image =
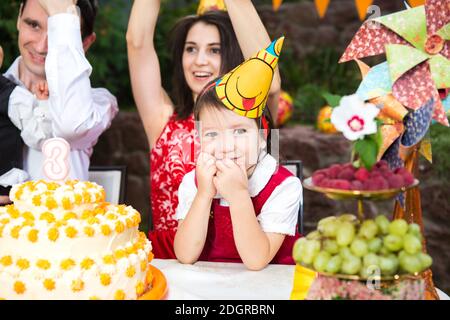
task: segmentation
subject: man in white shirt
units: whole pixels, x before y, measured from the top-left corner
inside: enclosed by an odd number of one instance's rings
[[[57,137],[67,140],[71,147],[69,159],[70,167],[69,179],[87,180],[90,157],[98,138],[110,125],[118,110],[116,98],[103,88],[92,88],[89,79],[92,69],[84,54],[96,39],[93,28],[97,10],[97,0],[23,0],[17,23],[19,48],[21,56],[17,58],[4,75],[25,90],[16,90],[10,97],[8,114],[11,120],[21,131],[21,135],[25,144],[24,157],[24,170],[28,172],[30,179],[46,179],[42,169],[44,158],[40,148],[46,139]],[[44,81],[48,82],[49,100],[39,100],[33,92],[35,87]]]

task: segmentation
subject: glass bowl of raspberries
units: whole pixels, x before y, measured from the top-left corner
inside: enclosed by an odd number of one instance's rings
[[[333,199],[359,198],[384,199],[389,199],[394,197],[399,193],[418,185],[419,181],[405,168],[401,167],[391,170],[388,164],[385,160],[379,160],[369,171],[365,167],[355,168],[352,163],[338,164],[334,164],[327,168],[315,171],[311,177],[304,180],[303,186],[307,189],[323,193]]]

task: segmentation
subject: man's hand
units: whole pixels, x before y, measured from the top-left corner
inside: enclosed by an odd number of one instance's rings
[[[216,188],[213,182],[214,175],[215,175],[217,170],[216,165],[216,160],[213,156],[205,152],[199,154],[196,166],[196,176],[198,188],[198,194],[209,199],[213,199],[217,192]]]
[[[49,96],[48,84],[47,81],[43,80],[33,84],[31,89],[32,93],[36,95],[36,97],[40,100],[47,100]]]
[[[76,4],[78,0],[39,0],[40,4],[47,13],[50,16],[61,13],[68,13],[77,14]]]
[[[219,193],[227,202],[231,204],[235,200],[240,198],[243,194],[248,194],[248,180],[247,176],[246,171],[242,166],[240,166],[233,161],[229,159],[224,160],[216,162],[217,172],[215,177],[213,181],[216,188]]]

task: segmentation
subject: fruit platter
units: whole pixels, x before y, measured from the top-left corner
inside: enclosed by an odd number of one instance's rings
[[[423,237],[420,226],[414,223],[408,224],[403,218],[389,221],[385,215],[379,215],[372,219],[359,220],[354,214],[343,214],[339,216],[330,216],[319,221],[317,229],[311,232],[305,237],[298,240],[295,244],[293,251],[294,260],[299,264],[317,272],[317,277],[309,290],[307,299],[340,298],[344,299],[351,298],[354,292],[376,299],[423,299],[424,293],[424,282],[420,274],[432,265],[432,258],[421,250]]]

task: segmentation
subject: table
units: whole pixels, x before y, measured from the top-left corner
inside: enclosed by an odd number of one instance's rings
[[[250,271],[241,263],[198,262],[193,265],[187,265],[181,264],[176,260],[171,260],[153,259],[152,264],[163,272],[167,280],[169,289],[166,299],[173,300],[229,300],[233,299],[240,300],[289,300],[292,291],[295,266],[291,265],[269,265],[264,269],[260,271]],[[450,297],[439,289],[437,290],[441,300],[450,300]]]

